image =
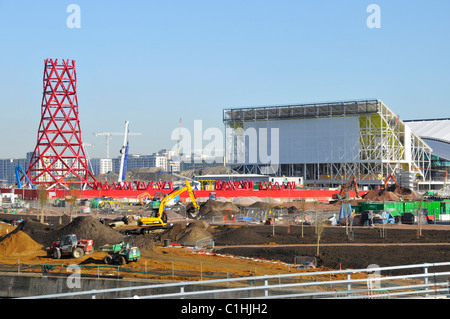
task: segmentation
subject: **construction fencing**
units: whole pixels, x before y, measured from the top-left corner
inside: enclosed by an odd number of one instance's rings
[[[0,264],[0,272],[20,274],[27,274],[31,273],[40,274],[48,276],[68,276],[72,274],[75,268],[80,271],[81,277],[100,278],[106,279],[108,278],[113,279],[134,278],[147,279],[164,278],[167,280],[180,280],[180,278],[221,279],[232,278],[238,278],[239,276],[233,273],[225,272],[214,272],[203,271],[202,262],[197,265],[198,270],[181,270],[177,269],[174,263],[171,268],[165,269],[156,269],[118,266],[110,265],[75,265],[53,264],[24,264],[19,261],[16,263],[4,263]]]
[[[228,210],[223,216],[202,217],[202,219],[210,223],[225,223],[225,224],[242,222],[247,223],[262,223],[271,218],[277,225],[290,224],[306,224],[313,225],[319,222],[329,221],[334,217],[338,218],[340,212],[336,211],[325,212],[321,210],[311,210],[301,211],[303,210],[290,211],[287,209],[268,209],[256,208],[242,207],[238,213],[234,213]]]
[[[364,269],[354,269],[295,273],[265,276],[251,276],[238,278],[216,279],[212,280],[145,285],[140,286],[95,290],[47,295],[24,297],[28,299],[61,298],[107,298],[113,293],[118,292],[129,295],[123,298],[157,299],[178,298],[225,298],[234,299],[238,298],[265,299],[300,298],[316,299],[320,298],[335,299],[413,298],[417,297],[446,298],[450,297],[449,282],[449,271],[450,261],[441,263],[431,263],[385,267],[368,267]],[[397,275],[384,275],[385,272],[400,271],[407,274]],[[202,287],[201,291],[195,288]]]

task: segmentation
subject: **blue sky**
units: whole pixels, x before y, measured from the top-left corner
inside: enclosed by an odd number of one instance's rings
[[[194,120],[203,120],[203,128],[216,127],[223,129],[222,116],[224,108],[371,98],[381,99],[403,119],[438,118],[449,117],[450,23],[450,1],[436,1],[290,0],[250,0],[82,1],[22,1],[0,0],[0,131],[1,137],[0,158],[19,158],[35,148],[40,115],[44,58],[75,59],[77,68],[79,112],[83,141],[96,146],[88,149],[90,157],[102,157],[106,152],[104,137],[94,137],[93,132],[123,132],[125,119],[130,121],[130,131],[143,134],[130,137],[131,153],[149,154],[163,148],[172,148],[177,142],[171,140],[171,132],[177,129],[180,117],[184,127],[193,131]],[[72,3],[80,5],[81,29],[71,29],[66,26],[67,6]],[[368,28],[366,21],[369,15],[366,9],[372,2],[381,8],[381,28]],[[123,139],[118,136],[111,138],[111,156],[117,156]]]

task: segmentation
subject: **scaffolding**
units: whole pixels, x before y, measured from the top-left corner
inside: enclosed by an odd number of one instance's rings
[[[414,134],[408,126],[379,99],[362,100],[309,104],[240,108],[224,109],[223,118],[225,133],[226,164],[241,173],[252,174],[268,174],[268,165],[259,161],[251,161],[247,157],[250,148],[256,149],[259,147],[249,145],[249,128],[276,127],[280,129],[279,140],[285,151],[289,145],[300,148],[305,154],[315,152],[316,156],[311,156],[311,160],[307,160],[299,152],[295,153],[297,161],[281,153],[278,165],[271,165],[271,174],[277,176],[296,176],[303,177],[306,184],[321,186],[338,186],[355,177],[360,185],[382,185],[385,178],[391,174],[402,176],[401,180],[409,187],[415,187],[414,182],[419,179],[422,181],[430,179],[430,173],[426,170],[430,168],[432,150],[421,138]],[[307,131],[301,127],[313,128]]]

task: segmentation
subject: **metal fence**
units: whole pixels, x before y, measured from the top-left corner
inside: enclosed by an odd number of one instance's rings
[[[339,215],[339,211],[322,211],[308,210],[304,211],[300,210],[289,210],[285,208],[279,209],[269,209],[245,207],[241,207],[239,212],[235,213],[228,212],[223,215],[211,216],[201,216],[201,219],[206,221],[211,224],[230,224],[243,222],[246,223],[264,223],[269,218],[273,219],[277,225],[290,224],[305,224],[314,225],[315,223],[330,220],[334,215],[337,219]],[[233,218],[230,218],[231,214]]]
[[[130,267],[114,265],[76,265],[80,269],[82,277],[111,279],[136,278],[142,279],[159,278],[163,277],[167,280],[171,280],[175,281],[181,278],[187,278],[218,279],[230,279],[239,276],[231,272],[217,272],[203,271],[201,262],[197,266],[198,270],[184,270],[176,269],[176,264],[172,264],[172,268],[156,269],[144,267]],[[0,272],[6,273],[25,274],[42,274],[48,276],[67,276],[70,272],[67,270],[75,265],[60,264],[29,264],[21,263],[19,259],[18,263],[6,263],[0,264]],[[196,244],[205,245],[211,244],[207,239]]]
[[[130,298],[150,299],[169,298],[246,298],[258,299],[311,298],[361,299],[384,298],[405,298],[420,297],[437,298],[450,296],[449,284],[450,268],[450,262],[443,263],[432,263],[387,267],[369,267],[365,269],[353,269],[334,271],[307,272],[268,276],[253,276],[229,279],[204,280],[192,282],[185,282],[128,287],[36,296],[25,297],[25,299],[68,298],[106,298],[113,293],[125,293]],[[401,270],[410,274],[382,276],[382,272],[393,272]],[[332,279],[343,277],[347,279]]]

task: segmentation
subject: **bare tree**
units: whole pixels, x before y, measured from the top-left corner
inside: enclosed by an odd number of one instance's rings
[[[320,241],[322,237],[323,232],[325,229],[326,225],[325,221],[323,217],[323,213],[317,212],[316,213],[316,218],[317,216],[315,227],[316,236],[317,240],[317,247],[316,256],[319,256],[320,248]]]
[[[417,235],[419,238],[422,237],[422,220],[424,213],[422,208],[423,204],[423,199],[422,197],[419,203],[419,208],[420,209],[416,210],[417,214],[415,218],[417,219],[417,227],[418,227],[417,231]]]
[[[44,213],[45,207],[47,203],[48,199],[47,185],[45,184],[39,184],[37,188],[38,199],[40,204],[40,222],[43,223],[44,223]]]
[[[306,203],[305,199],[302,199],[301,202],[300,206],[301,206],[301,238],[305,237],[304,236],[304,229],[303,224],[304,226],[305,213],[306,207]]]
[[[72,222],[73,217],[72,212],[73,214],[73,209],[76,205],[78,198],[80,195],[81,191],[74,188],[76,187],[72,186],[71,186],[69,190],[69,194],[65,196],[65,200],[69,205],[70,218],[70,222]]]
[[[320,242],[324,229],[325,231],[326,224],[323,211],[319,211],[318,208],[319,204],[317,200],[313,201],[315,216],[315,233],[317,241],[317,245],[316,256],[319,256],[320,248]]]

